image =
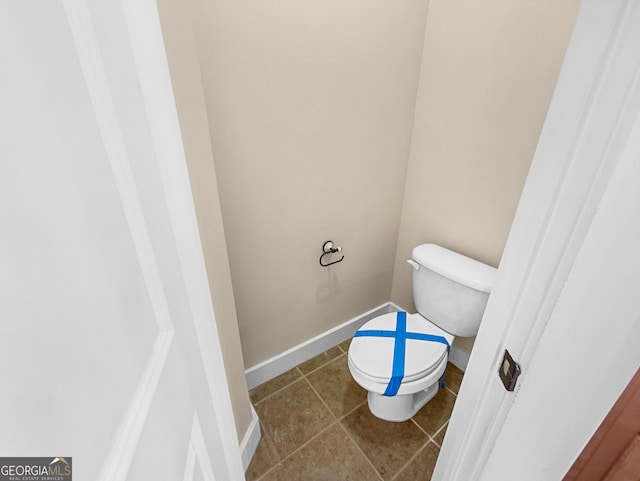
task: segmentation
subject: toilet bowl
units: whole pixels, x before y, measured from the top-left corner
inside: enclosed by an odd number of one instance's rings
[[[353,378],[361,386],[369,392],[368,397],[369,408],[374,415],[385,420],[398,422],[408,420],[437,393],[448,362],[448,347],[453,342],[454,336],[444,331],[418,314],[397,313],[393,312],[379,316],[369,321],[360,328],[352,340],[348,355],[348,365]],[[398,347],[404,350],[402,378],[394,393],[390,395],[389,386],[394,373],[394,362],[398,363]],[[406,334],[409,338],[399,340],[404,346],[397,346],[397,324],[399,314],[406,317]],[[437,341],[427,340],[431,338],[441,338]]]
[[[387,421],[404,421],[409,419],[430,400],[436,395],[447,364],[449,349],[455,336],[468,337],[476,335],[496,276],[496,269],[473,259],[433,244],[422,244],[412,250],[412,259],[407,261],[413,268],[412,280],[414,301],[418,314],[409,314],[402,312],[384,314],[368,321],[356,333],[350,345],[348,356],[348,366],[355,381],[369,392],[368,399],[369,408],[374,415]]]

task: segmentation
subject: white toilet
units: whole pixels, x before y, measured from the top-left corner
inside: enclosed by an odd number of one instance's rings
[[[352,340],[348,354],[348,365],[354,380],[368,391],[368,405],[374,415],[387,421],[404,421],[410,418],[437,394],[448,360],[448,352],[455,336],[467,337],[476,335],[496,275],[497,269],[434,244],[422,244],[412,250],[412,260],[406,261],[413,266],[413,287],[414,303],[419,313],[411,314],[394,312],[382,315],[370,320],[359,329]]]

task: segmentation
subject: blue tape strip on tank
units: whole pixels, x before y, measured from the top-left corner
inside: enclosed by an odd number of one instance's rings
[[[398,312],[396,318],[396,327],[395,331],[381,330],[362,330],[355,333],[354,337],[383,337],[394,338],[394,351],[391,378],[383,395],[386,396],[396,396],[404,376],[406,341],[407,339],[420,340],[431,342],[438,342],[444,344],[449,348],[449,342],[442,336],[411,332],[406,332],[406,312]]]

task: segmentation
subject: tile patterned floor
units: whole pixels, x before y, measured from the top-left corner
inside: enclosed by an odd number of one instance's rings
[[[429,480],[433,470],[462,378],[463,372],[449,363],[446,376],[447,389],[442,390],[409,421],[397,423],[383,421],[371,415],[366,402],[366,391],[353,381],[348,369],[347,354],[349,340],[250,391],[250,397],[260,418],[262,438],[246,474],[247,481],[408,481]]]

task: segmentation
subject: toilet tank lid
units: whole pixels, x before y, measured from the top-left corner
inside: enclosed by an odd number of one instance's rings
[[[412,258],[421,265],[441,275],[468,287],[484,292],[490,293],[494,283],[497,271],[495,268],[455,252],[434,244],[423,244],[414,248],[412,252]]]

